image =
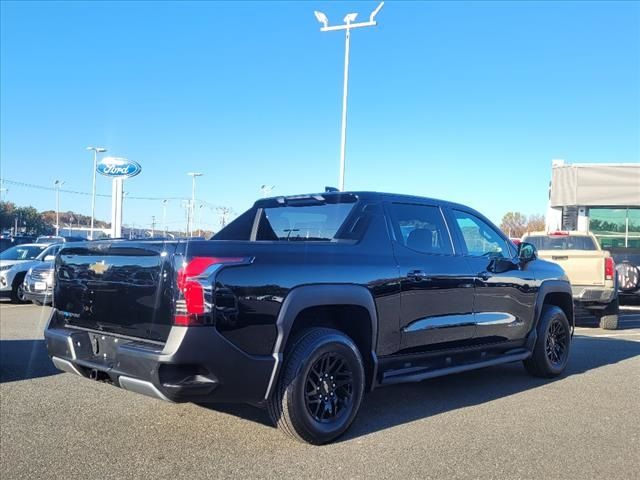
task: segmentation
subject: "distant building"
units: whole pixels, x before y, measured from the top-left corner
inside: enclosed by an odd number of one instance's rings
[[[640,249],[640,163],[614,164],[568,164],[561,160],[553,160],[552,165],[552,173],[549,194],[549,206],[546,217],[547,231],[568,230],[590,231],[597,236],[604,249]]]

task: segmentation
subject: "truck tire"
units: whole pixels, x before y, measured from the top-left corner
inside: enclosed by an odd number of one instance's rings
[[[292,437],[300,441],[318,445],[328,443],[343,434],[350,426],[358,412],[365,388],[365,378],[362,357],[353,341],[340,331],[326,328],[312,328],[302,332],[295,340],[287,353],[278,385],[267,403],[267,409],[272,420],[278,427]]]
[[[617,298],[609,304],[605,309],[596,313],[597,320],[598,318],[600,328],[606,330],[614,330],[618,329],[619,300]]]
[[[523,362],[526,370],[533,376],[547,378],[552,378],[561,374],[565,370],[569,355],[571,340],[571,329],[565,313],[559,307],[551,305],[544,305],[537,328],[537,339],[531,356]]]
[[[608,330],[614,330],[618,329],[618,314],[613,315],[602,315],[599,319],[599,325],[601,329]]]

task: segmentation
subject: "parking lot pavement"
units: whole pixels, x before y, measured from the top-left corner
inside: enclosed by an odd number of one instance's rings
[[[637,479],[640,468],[640,311],[624,311],[620,330],[608,331],[587,327],[577,327],[567,374],[552,382],[527,376],[519,363],[411,384],[382,388],[366,396],[359,417],[345,437],[330,446],[314,447],[293,442],[269,425],[265,413],[252,407],[223,405],[212,408],[166,403],[54,370],[48,359],[42,338],[48,308],[1,304],[0,309],[0,469],[3,479],[71,478],[294,478],[298,479],[351,478],[464,478]]]

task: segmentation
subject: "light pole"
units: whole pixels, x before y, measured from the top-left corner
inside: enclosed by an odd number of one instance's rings
[[[59,199],[60,187],[66,182],[59,180],[54,180],[54,185],[56,189],[56,236],[60,235],[59,234]]]
[[[319,29],[322,32],[345,30],[346,34],[345,41],[345,54],[344,69],[343,92],[341,135],[340,164],[339,186],[339,190],[344,192],[345,166],[346,136],[347,106],[348,88],[348,75],[350,42],[350,30],[354,28],[368,27],[377,25],[375,18],[385,3],[381,2],[371,14],[368,22],[351,23],[356,20],[358,13],[348,13],[342,21],[346,22],[342,25],[328,26],[329,22],[327,16],[323,13],[319,11],[313,11],[316,18],[323,26]]]
[[[91,211],[90,239],[93,240],[94,234],[95,205],[96,193],[96,180],[97,158],[97,154],[106,152],[108,150],[103,147],[98,147],[90,146],[85,149],[94,153],[93,170],[92,198]]]
[[[204,204],[200,204],[199,206],[198,213],[198,230],[197,228],[199,235],[197,236],[203,236],[201,232],[202,232],[202,224],[201,219],[202,213],[202,209],[204,206]]]
[[[195,209],[195,197],[196,177],[199,177],[203,175],[202,173],[194,172],[190,172],[186,174],[192,177],[192,194],[190,206],[189,210],[188,231],[188,236],[193,236],[193,228]]]
[[[162,200],[163,208],[163,213],[162,222],[164,230],[164,236],[165,238],[167,237],[167,233],[166,214],[166,208],[168,200],[167,199],[163,199],[165,200]]]

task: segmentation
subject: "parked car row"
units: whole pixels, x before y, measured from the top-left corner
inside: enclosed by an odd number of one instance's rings
[[[33,267],[39,267],[46,266],[50,270],[52,269],[55,256],[64,244],[60,243],[49,244],[45,243],[30,243],[12,247],[0,253],[0,298],[9,298],[13,301],[18,302],[23,302],[34,298],[27,298],[25,288],[25,279]],[[31,282],[29,293],[35,294],[37,289],[43,286],[42,283]]]

